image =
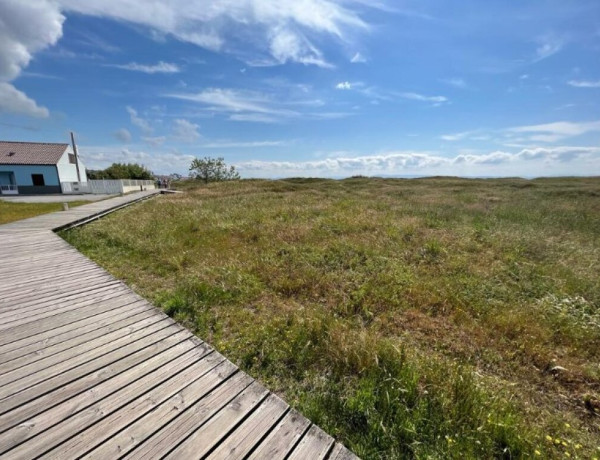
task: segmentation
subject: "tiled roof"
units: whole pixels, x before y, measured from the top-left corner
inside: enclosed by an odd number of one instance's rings
[[[22,142],[0,141],[0,164],[12,164],[47,165],[52,165],[57,164],[59,160],[69,145],[65,143],[48,143]]]

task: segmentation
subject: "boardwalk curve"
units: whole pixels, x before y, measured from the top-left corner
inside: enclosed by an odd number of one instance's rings
[[[80,253],[55,234],[55,230],[83,224],[128,205],[156,195],[159,191],[147,191],[97,202],[61,212],[44,215],[0,226],[0,342],[0,457],[13,459],[44,458],[112,458],[311,459],[356,459],[353,454],[221,355]]]

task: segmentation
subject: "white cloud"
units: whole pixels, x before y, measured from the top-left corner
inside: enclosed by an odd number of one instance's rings
[[[287,108],[282,101],[274,101],[268,96],[259,92],[218,88],[209,88],[199,93],[188,94],[167,94],[166,97],[170,97],[195,102],[203,106],[206,111],[228,114],[231,121],[245,121],[269,123],[281,122],[285,119],[296,118],[301,116],[300,112]],[[307,105],[302,101],[292,101],[287,105]]]
[[[127,105],[126,109],[130,116],[131,123],[135,126],[139,128],[143,132],[146,134],[150,134],[153,130],[148,121],[139,116],[137,111],[131,107]]]
[[[600,159],[600,147],[569,147],[539,148],[523,149],[516,152],[495,151],[485,154],[460,154],[453,157],[446,157],[430,152],[392,152],[375,155],[367,155],[354,157],[344,156],[336,156],[318,160],[301,162],[281,161],[252,161],[237,163],[236,167],[247,177],[282,177],[298,175],[312,175],[324,177],[346,177],[357,174],[372,175],[440,175],[501,176],[506,175],[527,176],[576,174],[578,170],[586,173],[585,164],[597,164]]]
[[[351,58],[350,62],[353,63],[366,63],[367,61],[367,59],[359,52],[358,52]]]
[[[450,142],[462,140],[468,137],[474,133],[476,132],[474,131],[463,131],[465,132],[461,132],[452,134],[448,134],[440,136],[441,139],[447,141],[452,141]]]
[[[258,60],[274,63],[293,62],[330,67],[315,43],[308,39],[324,41],[333,38],[339,41],[349,41],[354,30],[368,29],[367,25],[352,6],[370,7],[357,0],[334,1],[328,0],[214,0],[208,3],[204,0],[167,0],[151,2],[144,0],[130,0],[126,2],[119,0],[57,0],[65,10],[90,15],[106,17],[145,26],[160,35],[170,35],[181,41],[188,42],[215,51],[221,51],[248,58],[247,49],[242,49],[249,44],[253,47]]]
[[[31,99],[24,93],[16,89],[12,84],[4,82],[0,82],[0,112],[4,112],[41,118],[46,118],[50,115],[48,109],[37,105],[35,101]]]
[[[568,85],[575,87],[582,88],[600,88],[600,80],[594,81],[574,80],[568,81]]]
[[[276,147],[283,146],[289,143],[285,141],[262,141],[240,142],[223,141],[221,142],[212,142],[205,144],[201,145],[201,147],[206,148],[255,148],[272,147]]]
[[[166,141],[166,137],[164,136],[157,136],[155,137],[141,137],[142,141],[153,147],[158,147],[162,145]]]
[[[444,96],[428,96],[417,93],[411,92],[406,92],[402,93],[398,93],[398,96],[407,99],[421,101],[426,102],[430,102],[439,104],[447,102],[449,100]]]
[[[108,67],[113,67],[126,70],[135,71],[151,74],[160,73],[176,73],[180,72],[180,68],[176,64],[160,61],[156,64],[152,65],[148,65],[140,64],[133,62],[127,64],[121,65],[113,64],[115,65],[108,65]]]
[[[463,89],[467,88],[467,84],[465,80],[461,78],[448,78],[450,79],[446,79],[440,80],[447,84],[454,87],[461,89]]]
[[[173,123],[173,136],[176,140],[184,142],[193,142],[202,137],[198,131],[199,125],[192,123],[187,120],[183,119],[176,119]]]
[[[578,136],[590,132],[596,132],[600,131],[600,121],[584,122],[576,122],[560,121],[551,123],[535,125],[513,127],[506,130],[511,133],[529,134],[529,141],[538,142],[555,142],[566,138]]]
[[[128,143],[131,142],[132,138],[131,134],[127,129],[123,128],[121,128],[114,133],[114,137],[118,140],[124,143]]]
[[[18,0],[3,0],[0,5],[0,111],[38,117],[48,117],[49,113],[47,109],[39,106],[24,93],[15,88],[10,82],[19,76],[22,70],[29,64],[35,53],[55,44],[62,35],[62,24],[65,18],[60,12],[55,3],[47,0],[39,0],[35,2],[25,2]]]
[[[156,154],[152,154],[142,150],[136,150],[114,146],[78,146],[79,151],[87,167],[91,169],[103,169],[115,162],[122,162],[127,163],[132,162],[142,164],[157,174],[168,174],[174,172],[187,173],[189,166],[194,158],[194,156],[180,153],[172,152]]]
[[[545,36],[538,39],[538,46],[536,49],[536,54],[533,62],[538,62],[547,58],[557,53],[562,50],[565,44],[564,40],[558,37],[553,36]]]
[[[350,82],[346,81],[345,81],[337,84],[336,84],[335,88],[339,90],[348,90],[352,89],[352,85]]]

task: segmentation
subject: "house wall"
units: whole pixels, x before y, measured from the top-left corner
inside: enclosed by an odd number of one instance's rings
[[[58,160],[57,166],[60,182],[78,182],[77,172],[77,168],[75,164],[69,162],[69,154],[73,154],[73,150],[70,145],[63,154],[59,161]],[[78,181],[83,183],[87,182],[87,177],[85,167],[80,158],[78,160],[80,173],[81,177],[81,181]]]
[[[18,186],[20,194],[55,193],[61,193],[61,189],[56,166],[52,165],[0,165],[0,172],[13,172],[16,184]],[[44,177],[45,186],[34,186],[32,180],[31,174],[42,174]]]

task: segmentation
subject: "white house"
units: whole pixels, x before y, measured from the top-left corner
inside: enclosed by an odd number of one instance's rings
[[[31,194],[62,193],[61,182],[78,182],[83,183],[87,182],[85,167],[81,161],[74,153],[71,145],[64,143],[47,143],[0,141],[0,193],[5,194]]]

